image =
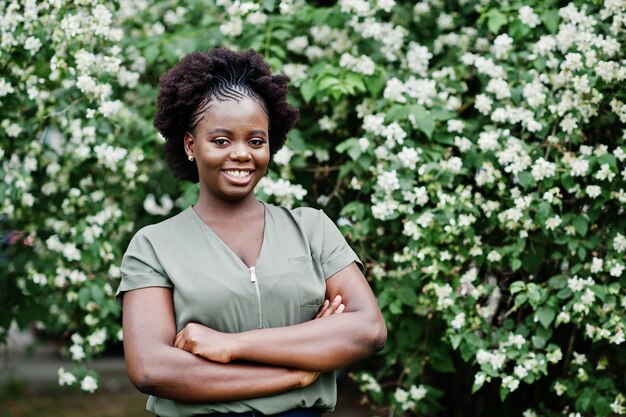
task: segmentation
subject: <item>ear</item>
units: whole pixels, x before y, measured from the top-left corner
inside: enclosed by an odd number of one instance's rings
[[[186,132],[183,141],[184,139],[184,149],[186,154],[189,155],[194,155],[195,157],[194,148],[195,141],[194,138],[190,132]]]

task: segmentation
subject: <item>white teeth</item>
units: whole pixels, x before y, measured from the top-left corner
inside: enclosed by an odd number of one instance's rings
[[[228,170],[225,171],[226,174],[235,178],[242,179],[247,177],[252,172],[248,171]]]

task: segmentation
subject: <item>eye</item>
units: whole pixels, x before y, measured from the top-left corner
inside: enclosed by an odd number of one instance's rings
[[[211,142],[216,144],[217,145],[221,145],[219,146],[225,145],[229,143],[229,141],[228,139],[219,137],[212,140]]]
[[[263,146],[266,142],[264,139],[260,138],[254,138],[249,141],[250,145],[255,147],[259,147]]]

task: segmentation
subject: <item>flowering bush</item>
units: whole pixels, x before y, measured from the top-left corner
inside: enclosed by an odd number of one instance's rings
[[[217,46],[254,48],[263,53],[275,69],[292,77],[291,101],[301,109],[301,121],[258,190],[261,197],[282,203],[318,205],[334,216],[368,267],[368,275],[388,323],[389,339],[379,368],[354,375],[366,394],[398,415],[489,414],[595,416],[624,413],[626,298],[626,162],[626,93],[620,88],[626,78],[626,57],[621,46],[626,39],[626,2],[458,1],[340,0],[330,8],[302,0],[262,1],[172,1],[166,2],[124,1],[109,9],[91,0],[70,8],[58,0],[34,6],[40,19],[33,19],[27,7],[4,5],[13,15],[2,20],[2,60],[9,69],[0,81],[4,189],[2,228],[7,237],[3,250],[8,277],[0,282],[12,291],[4,302],[12,308],[0,325],[36,319],[40,326],[69,335],[73,359],[96,352],[119,331],[117,312],[110,295],[118,274],[117,265],[131,231],[195,200],[196,185],[174,185],[159,161],[157,137],[151,125],[157,76],[189,51]],[[72,372],[59,370],[61,383],[80,384]],[[93,390],[95,382],[78,372],[82,389]],[[37,54],[28,55],[39,39]]]

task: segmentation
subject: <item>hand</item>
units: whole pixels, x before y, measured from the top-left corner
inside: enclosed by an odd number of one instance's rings
[[[345,310],[345,306],[342,302],[342,298],[341,295],[337,295],[332,302],[325,300],[318,313],[315,317],[315,319],[341,313]]]
[[[228,363],[233,360],[233,353],[235,349],[234,335],[217,331],[203,325],[196,323],[189,323],[177,334],[174,343],[174,347],[184,350],[207,359],[214,362],[224,363]]]
[[[297,373],[300,388],[306,387],[313,383],[320,375],[321,373],[317,371],[308,371],[297,369],[295,369],[296,375]]]

